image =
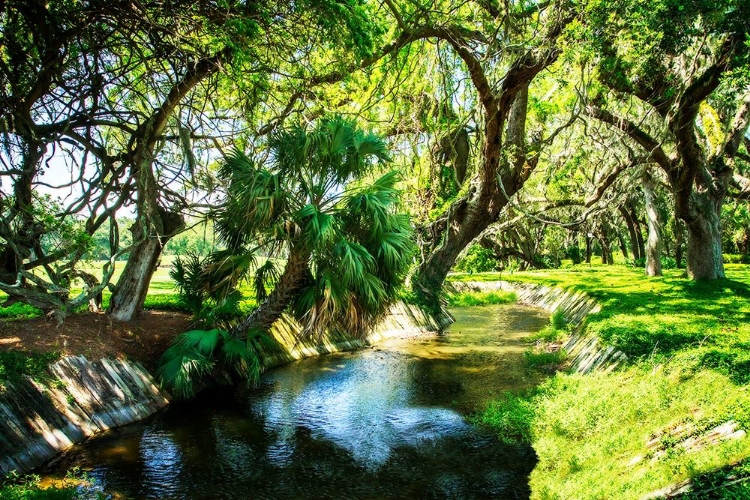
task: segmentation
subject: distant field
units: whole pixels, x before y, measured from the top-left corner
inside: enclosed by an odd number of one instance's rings
[[[178,257],[169,255],[161,258],[159,266],[155,272],[150,283],[148,295],[144,304],[144,309],[167,310],[177,310],[189,312],[180,302],[175,284],[170,275],[173,261]],[[26,319],[41,316],[41,311],[25,304],[16,304],[7,308],[0,307],[0,318]],[[244,284],[239,288],[245,299],[241,303],[242,309],[249,309],[255,306],[255,292],[250,286]],[[103,272],[104,261],[95,261],[88,264],[82,269],[101,279]],[[125,261],[118,261],[115,265],[115,270],[110,283],[116,283],[125,267]],[[108,306],[111,293],[106,289],[103,293],[103,304],[105,308]],[[83,284],[79,283],[77,287],[72,287],[72,294],[80,293]],[[0,302],[4,301],[8,296],[0,291]],[[263,263],[264,259],[259,259],[259,264]]]

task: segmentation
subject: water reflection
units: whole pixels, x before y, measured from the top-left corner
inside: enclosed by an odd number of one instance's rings
[[[266,382],[274,386],[264,397],[252,401],[250,410],[262,419],[267,433],[277,437],[270,460],[287,460],[288,453],[278,456],[279,448],[291,453],[294,448],[294,430],[301,427],[309,430],[311,438],[331,441],[349,453],[352,460],[372,472],[382,467],[398,447],[420,447],[440,437],[460,437],[471,429],[458,413],[446,408],[412,407],[415,379],[409,376],[418,360],[395,353],[370,352],[344,357],[345,363],[337,356],[323,360],[316,370],[280,370],[270,374]],[[301,378],[305,380],[304,384],[294,383]]]
[[[446,335],[434,339],[389,341],[373,349],[303,361],[266,374],[260,388],[249,392],[219,390],[205,394],[192,404],[176,405],[148,422],[132,425],[81,446],[55,465],[61,471],[78,464],[106,488],[140,498],[528,498],[526,480],[535,460],[530,450],[502,445],[489,434],[468,424],[462,415],[483,406],[494,393],[535,382],[518,363],[524,348],[522,338],[542,326],[546,318],[531,310],[506,305],[459,311],[458,321]]]

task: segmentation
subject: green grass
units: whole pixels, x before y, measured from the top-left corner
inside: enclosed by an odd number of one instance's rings
[[[103,499],[112,497],[95,489],[85,474],[75,468],[67,473],[65,477],[54,485],[45,487],[40,484],[40,477],[32,474],[22,476],[13,472],[6,476],[0,483],[0,500],[69,500],[86,498],[87,499]]]
[[[0,351],[0,385],[4,381],[10,381],[12,382],[20,380],[24,375],[40,381],[48,381],[52,378],[47,369],[48,365],[60,358],[60,353],[53,352],[47,353],[24,352],[12,350],[10,351]]]
[[[450,307],[460,307],[488,305],[514,303],[517,299],[515,292],[496,291],[491,292],[460,292],[447,295],[447,302]]]
[[[509,274],[487,273],[451,276],[451,280],[479,280],[490,281],[502,278],[511,281],[549,285],[584,292],[602,304],[602,311],[589,317],[587,330],[635,359],[657,355],[683,357],[685,361],[700,365],[710,365],[744,383],[748,380],[750,364],[750,265],[726,265],[728,279],[706,282],[690,281],[681,277],[682,270],[668,270],[662,278],[648,278],[642,275],[642,270],[624,266],[578,266],[574,268]]]
[[[499,399],[490,403],[486,411],[471,418],[473,423],[488,426],[495,430],[500,440],[506,444],[527,443],[533,439],[532,433],[532,427],[536,414],[533,397],[535,393],[531,391],[523,394],[515,394],[511,392],[507,392]]]
[[[0,319],[30,319],[41,316],[42,312],[38,309],[30,305],[21,303],[15,303],[8,307],[0,307]],[[8,297],[0,293],[0,302],[4,301]]]
[[[564,330],[554,328],[552,325],[548,325],[541,330],[531,335],[529,338],[530,341],[539,341],[547,343],[555,343],[561,341],[569,333],[567,329],[562,329]]]
[[[695,478],[698,483],[717,483],[717,473],[730,464],[745,463],[750,459],[750,438],[726,440],[689,453],[678,444],[690,436],[670,434],[670,430],[684,424],[691,428],[690,435],[697,436],[728,420],[736,420],[742,428],[750,431],[750,266],[726,265],[728,279],[711,282],[693,282],[681,277],[681,271],[667,271],[662,278],[646,278],[641,270],[623,266],[577,266],[572,268],[501,275],[502,279],[561,287],[585,292],[601,303],[602,312],[588,317],[584,329],[630,355],[631,365],[610,374],[579,375],[560,373],[549,379],[533,394],[525,397],[528,404],[500,402],[488,408],[480,418],[504,439],[510,436],[527,436],[540,459],[530,478],[533,499],[626,499],[639,497],[687,478]],[[749,498],[747,483],[740,482],[720,492],[697,493],[688,498]],[[450,277],[455,280],[497,280],[496,273]],[[645,443],[658,436],[657,448],[648,448]],[[551,325],[545,335],[553,340],[556,329]],[[735,466],[728,474],[738,474]],[[531,363],[544,363],[541,358]]]
[[[681,498],[681,500],[709,500],[720,498],[727,500],[750,500],[750,460],[738,465],[721,469],[701,476],[694,480],[692,491]]]
[[[532,349],[529,349],[524,352],[524,360],[527,366],[534,369],[542,369],[550,371],[553,371],[564,364],[567,358],[566,353],[561,350],[549,352]]]

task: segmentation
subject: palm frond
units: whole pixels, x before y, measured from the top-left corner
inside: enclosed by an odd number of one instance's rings
[[[286,207],[286,190],[283,186],[284,180],[282,175],[257,165],[243,153],[236,149],[227,159],[222,167],[222,174],[227,176],[229,183],[226,199],[216,212],[215,218],[215,229],[220,240],[232,248],[244,247],[256,233],[265,229],[283,214]]]
[[[246,380],[247,383],[254,383],[260,376],[262,363],[258,352],[250,342],[235,338],[230,340],[222,345],[221,354],[224,367]]]
[[[211,295],[219,300],[225,299],[229,294],[233,292],[239,283],[246,278],[249,272],[256,266],[257,258],[255,253],[247,250],[240,251],[228,249],[212,253],[203,268],[201,279],[204,287]]]
[[[178,342],[180,342],[185,349],[194,349],[196,352],[209,358],[213,356],[214,351],[221,340],[226,339],[226,332],[219,329],[214,329],[210,330],[191,330],[180,335]]]
[[[333,239],[334,233],[334,219],[331,215],[321,211],[315,204],[308,204],[296,213],[295,219],[302,228],[302,233],[308,248],[314,249],[326,244]]]
[[[204,285],[201,274],[206,261],[194,253],[189,253],[175,259],[169,274],[177,286],[180,299],[190,310],[196,319],[200,314],[206,297]]]
[[[375,262],[372,256],[365,247],[360,244],[341,239],[336,245],[334,251],[334,255],[338,262],[342,282],[347,286],[353,286],[361,275],[372,272],[375,266]]]
[[[253,282],[254,288],[256,292],[256,299],[259,304],[267,298],[267,287],[273,287],[280,276],[280,270],[272,259],[268,258],[263,265],[260,266],[256,269]]]
[[[169,388],[174,396],[181,399],[188,398],[194,394],[196,383],[201,380],[213,370],[214,364],[212,360],[199,352],[176,345],[174,345],[163,354],[157,374],[161,384]]]
[[[380,163],[389,162],[391,161],[387,145],[380,137],[372,133],[362,133],[354,137],[353,145],[356,151],[357,156],[370,160],[375,160]]]

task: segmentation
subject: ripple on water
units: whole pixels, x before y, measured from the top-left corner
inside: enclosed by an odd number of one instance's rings
[[[497,325],[507,320],[516,325],[542,327],[546,319],[522,309],[499,306],[472,310],[468,321],[454,325],[461,333],[444,335],[432,341],[388,344],[379,351],[375,349],[302,361],[267,373],[260,387],[237,399],[230,390],[207,393],[189,405],[176,405],[151,420],[91,441],[70,453],[57,467],[61,472],[76,464],[87,470],[106,488],[118,490],[133,498],[265,498],[528,498],[527,477],[535,462],[533,452],[503,445],[486,432],[467,423],[457,410],[481,406],[492,390],[497,393],[520,377],[503,379],[502,359],[522,356],[522,332],[500,334]],[[487,370],[477,370],[477,365],[489,365]]]

